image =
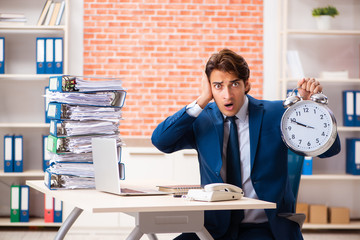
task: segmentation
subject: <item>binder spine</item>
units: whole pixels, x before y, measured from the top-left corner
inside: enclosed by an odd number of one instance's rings
[[[54,73],[57,74],[62,74],[63,72],[63,38],[54,38]]]
[[[355,96],[354,91],[350,90],[345,90],[347,91],[343,91],[343,121],[344,126],[355,126],[355,117],[354,113],[355,109]]]
[[[49,153],[47,149],[48,136],[41,136],[44,138],[42,139],[43,145],[43,171],[45,172],[48,167],[49,167],[50,163],[50,158]]]
[[[29,186],[22,185],[20,188],[21,189],[21,193],[20,212],[20,222],[29,222]]]
[[[48,107],[47,116],[50,119],[55,119],[60,120],[63,116],[63,108],[61,103],[50,102]]]
[[[53,74],[54,72],[54,38],[45,38],[45,73],[48,74]]]
[[[54,222],[54,199],[50,196],[45,194],[44,199],[44,222]]]
[[[23,172],[23,136],[19,135],[15,135],[14,138],[14,172]]]
[[[63,204],[61,200],[55,199],[54,202],[54,222],[58,222],[60,223],[62,222],[62,218]]]
[[[5,72],[5,39],[4,37],[0,37],[0,74],[4,74]]]
[[[14,159],[13,161],[14,156],[13,151],[14,145],[13,136],[7,135],[5,135],[4,138],[4,172],[14,172]]]
[[[12,185],[11,188],[11,204],[10,209],[11,207],[10,220],[12,222],[19,222],[20,220],[20,186],[18,185]]]
[[[45,38],[37,38],[36,41],[36,66],[37,74],[45,74]]]

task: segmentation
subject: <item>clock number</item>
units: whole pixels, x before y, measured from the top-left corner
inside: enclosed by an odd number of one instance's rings
[[[295,139],[295,134],[292,134],[291,138],[294,139]]]
[[[296,122],[296,118],[291,118],[291,120],[290,118],[291,122]]]
[[[309,146],[310,148],[311,144],[310,141],[309,143],[308,141],[307,146]]]
[[[296,111],[296,116],[301,116],[301,112],[300,111]]]
[[[316,113],[316,109],[313,110],[315,115],[316,115],[317,111]]]
[[[305,107],[307,108],[303,108],[304,113],[308,113],[309,112],[309,108]]]
[[[299,139],[299,145],[301,145],[302,141],[302,139]]]
[[[318,137],[317,139],[316,137],[316,143],[319,143],[320,142]]]
[[[320,116],[321,121],[322,119],[323,121],[324,116],[322,113]]]
[[[321,136],[325,136],[325,132],[322,132]]]
[[[292,129],[292,127],[290,126],[288,126],[288,130],[291,131]]]
[[[328,126],[328,124],[326,123],[324,123],[324,128],[327,128]]]

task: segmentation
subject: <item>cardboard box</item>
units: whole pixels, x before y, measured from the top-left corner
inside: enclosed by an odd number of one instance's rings
[[[296,213],[302,213],[306,215],[305,223],[309,221],[309,204],[305,203],[297,203],[296,206]]]
[[[327,224],[328,217],[328,213],[327,206],[325,205],[310,205],[309,210],[309,221],[310,223],[321,224]]]
[[[329,223],[334,224],[349,224],[350,222],[350,212],[349,208],[341,207],[329,207]]]

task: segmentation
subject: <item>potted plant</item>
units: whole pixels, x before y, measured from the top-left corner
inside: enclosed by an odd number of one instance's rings
[[[318,29],[323,30],[327,30],[331,28],[331,19],[340,14],[339,13],[335,6],[331,6],[330,5],[326,7],[315,8],[313,9],[312,14],[315,18]]]
[[[331,28],[331,19],[338,15],[339,15],[339,13],[335,6],[331,6],[330,5],[326,7],[314,8],[312,12],[312,15],[316,18],[318,29],[325,30],[327,30]]]

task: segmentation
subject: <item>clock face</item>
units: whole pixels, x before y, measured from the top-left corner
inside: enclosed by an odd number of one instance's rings
[[[283,115],[281,122],[281,127],[282,137],[286,145],[297,153],[308,156],[317,156],[328,150],[335,140],[336,138],[336,122],[334,117],[330,110],[324,105],[313,102],[314,101],[304,100],[296,103],[288,108]]]

